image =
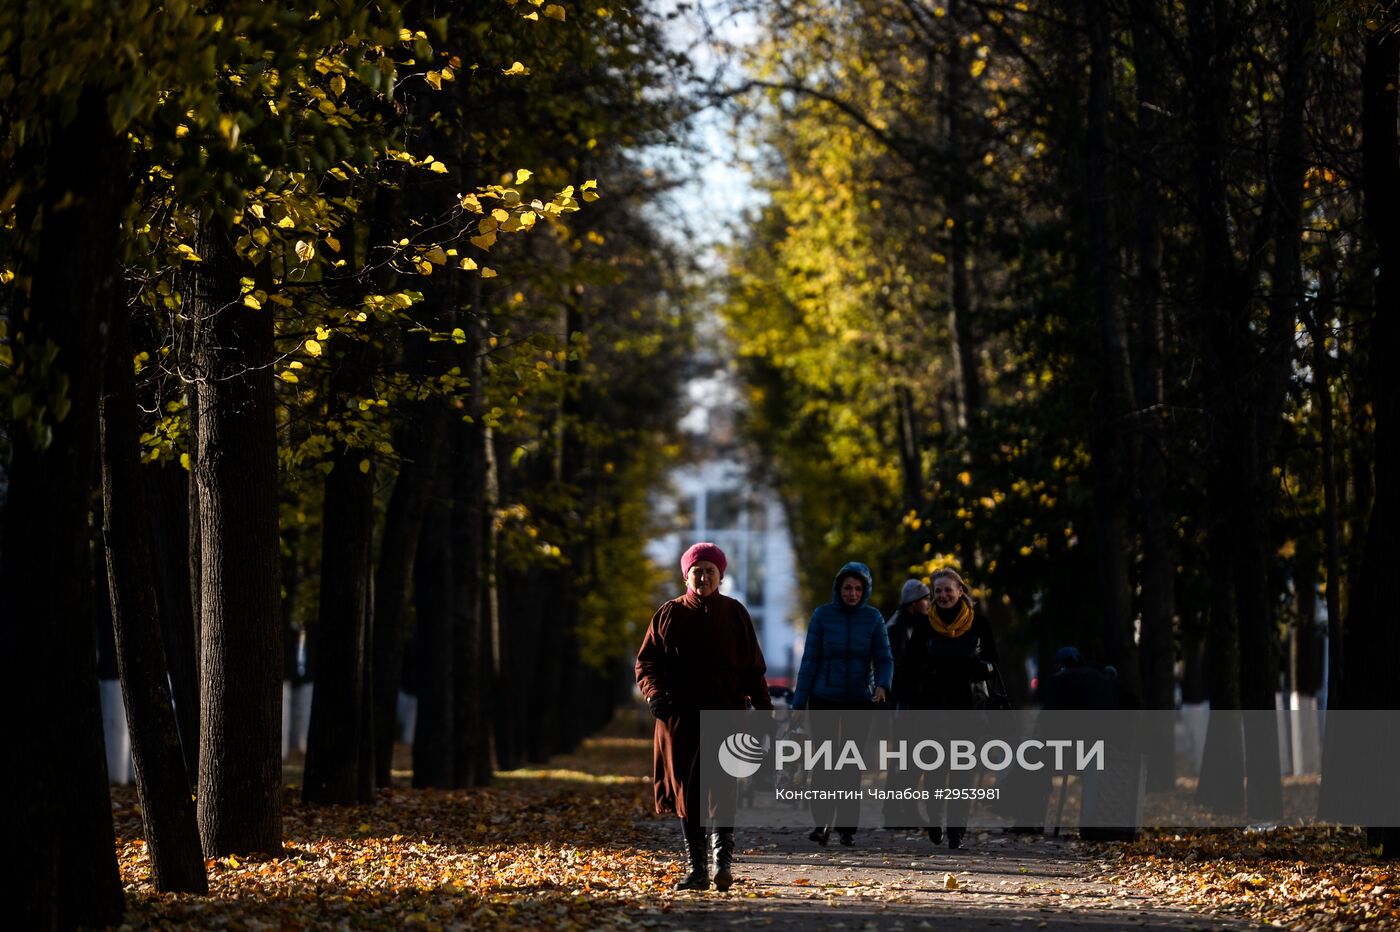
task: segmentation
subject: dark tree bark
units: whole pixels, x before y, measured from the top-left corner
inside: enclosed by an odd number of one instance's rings
[[[153,881],[158,891],[207,893],[208,887],[191,790],[171,700],[149,541],[145,494],[139,459],[139,434],[129,311],[121,297],[114,301],[100,423],[104,536],[111,615],[145,835],[151,858]]]
[[[397,722],[397,709],[404,655],[404,615],[428,506],[431,483],[436,470],[447,415],[440,403],[428,402],[416,409],[416,416],[401,428],[397,446],[404,458],[387,509],[375,579],[373,613],[373,686],[375,774],[377,786],[389,786]]]
[[[1110,159],[1109,126],[1112,103],[1112,39],[1108,6],[1101,0],[1085,0],[1083,9],[1089,40],[1088,106],[1086,111],[1084,175],[1080,181],[1085,241],[1081,253],[1081,281],[1094,312],[1097,332],[1095,422],[1091,438],[1096,560],[1096,590],[1099,600],[1099,626],[1107,660],[1116,666],[1126,688],[1136,694],[1141,687],[1131,637],[1133,613],[1128,567],[1129,545],[1127,513],[1130,488],[1127,471],[1131,463],[1127,419],[1133,404],[1126,325],[1119,299],[1119,265],[1113,204],[1115,171]]]
[[[372,780],[362,780],[361,763],[365,751],[373,748],[373,732],[364,730],[371,693],[367,690],[372,621],[370,600],[375,480],[369,450],[342,446],[333,456],[325,484],[318,631],[318,658],[309,727],[303,801],[318,804],[348,804],[372,801]],[[368,346],[357,343],[337,348],[333,342],[330,348],[337,353],[329,394],[329,410],[342,411],[350,400],[367,392],[372,362]]]
[[[490,781],[490,721],[486,707],[489,685],[483,621],[485,466],[484,437],[481,421],[482,378],[480,320],[468,320],[469,335],[463,369],[473,383],[467,405],[472,420],[454,425],[452,432],[456,439],[455,478],[452,517],[453,596],[452,603],[454,666],[458,673],[454,680],[453,745],[455,786],[482,786]],[[473,312],[480,308],[480,287],[474,293]]]
[[[191,585],[189,574],[189,475],[178,463],[160,463],[143,466],[145,495],[148,508],[152,563],[166,659],[186,773],[193,785],[198,766],[198,721],[199,717],[198,684],[198,643],[190,597]]]
[[[333,467],[325,482],[316,677],[309,725],[303,801],[314,804],[350,804],[369,801],[361,797],[360,765],[362,740],[372,740],[372,735],[361,735],[367,655],[368,584],[373,523],[373,469],[360,469],[361,463],[368,462],[366,450],[343,448],[332,457]]]
[[[1367,36],[1362,74],[1362,189],[1366,228],[1376,247],[1375,312],[1371,325],[1369,384],[1375,420],[1374,494],[1363,554],[1347,618],[1347,639],[1366,648],[1347,651],[1345,706],[1351,709],[1400,709],[1400,678],[1394,674],[1400,655],[1400,627],[1394,623],[1394,607],[1400,600],[1400,575],[1394,571],[1400,556],[1400,536],[1393,516],[1400,512],[1400,484],[1395,478],[1400,467],[1400,368],[1394,364],[1400,349],[1400,131],[1396,130],[1400,112],[1397,84],[1400,80],[1400,35],[1393,27],[1400,19],[1400,1],[1386,0],[1377,19],[1392,28],[1375,29]],[[1400,827],[1368,828],[1368,839],[1382,846],[1383,857],[1400,857]],[[1377,780],[1389,780],[1394,774],[1377,775]]]
[[[215,220],[202,229],[197,251],[204,258],[189,306],[194,322],[193,370],[198,383],[193,474],[198,497],[201,652],[200,754],[198,814],[204,851],[210,857],[231,853],[280,853],[282,655],[279,592],[278,492],[273,374],[273,318],[270,310],[243,305],[228,232]]]
[[[450,787],[454,785],[453,757],[454,709],[453,683],[455,664],[452,615],[453,565],[450,539],[451,481],[445,469],[440,468],[434,482],[414,568],[415,642],[414,654],[418,658],[416,727],[413,748],[413,786],[418,787]]]
[[[15,861],[7,887],[13,894],[7,910],[20,927],[42,929],[117,924],[124,912],[107,781],[96,671],[88,523],[91,503],[106,322],[120,280],[116,250],[125,153],[107,117],[105,92],[84,90],[69,124],[56,128],[48,151],[41,205],[43,220],[27,313],[9,317],[16,345],[56,350],[49,368],[34,366],[27,374],[50,385],[32,384],[39,406],[66,399],[67,413],[50,409],[44,421],[53,430],[47,438],[16,423],[8,436],[12,448],[0,573],[0,603],[7,619],[4,641],[6,699],[15,721],[6,786],[14,837],[23,840],[22,856]],[[67,380],[67,392],[49,394],[61,376]]]
[[[1200,275],[1198,312],[1205,368],[1203,396],[1208,399],[1207,550],[1209,565],[1215,568],[1210,590],[1208,676],[1212,712],[1197,798],[1219,812],[1237,813],[1244,809],[1244,752],[1239,718],[1222,714],[1240,707],[1239,631],[1233,572],[1237,527],[1238,434],[1242,421],[1238,386],[1229,375],[1240,365],[1239,348],[1248,344],[1247,334],[1240,335],[1241,315],[1236,311],[1245,304],[1233,254],[1225,179],[1227,107],[1231,94],[1230,54],[1225,34],[1232,28],[1227,11],[1204,0],[1191,0],[1187,9],[1192,76],[1188,86],[1191,107],[1193,172],[1196,180],[1193,209],[1197,232]]]
[[[950,170],[948,188],[944,194],[950,228],[948,246],[950,298],[948,316],[948,327],[953,343],[952,361],[957,427],[966,428],[971,416],[983,406],[983,391],[972,319],[973,313],[969,277],[970,253],[968,179],[965,166],[971,162],[965,137],[964,98],[964,73],[967,66],[958,41],[954,39],[948,43],[943,104],[947,146],[946,157]],[[960,0],[950,0],[947,7],[949,23],[960,24]]]
[[[1174,666],[1175,566],[1172,519],[1168,504],[1168,471],[1164,371],[1165,336],[1162,277],[1163,237],[1162,149],[1168,136],[1161,115],[1165,85],[1161,72],[1167,56],[1157,30],[1161,13],[1153,0],[1132,0],[1129,6],[1137,110],[1136,237],[1136,274],[1134,278],[1136,381],[1134,385],[1137,413],[1134,424],[1141,561],[1141,629],[1139,659],[1143,708],[1168,711],[1176,706]],[[1163,716],[1164,727],[1148,744],[1148,789],[1165,790],[1175,785],[1175,755],[1172,728]]]

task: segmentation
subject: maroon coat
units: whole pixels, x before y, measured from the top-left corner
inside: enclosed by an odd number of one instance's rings
[[[750,616],[741,602],[717,593],[702,599],[691,591],[662,605],[653,617],[636,659],[635,672],[642,694],[649,699],[665,692],[670,698],[672,714],[656,721],[654,736],[654,780],[657,811],[687,818],[698,809],[700,710],[744,710],[750,701],[757,710],[773,708],[764,676],[766,666]]]

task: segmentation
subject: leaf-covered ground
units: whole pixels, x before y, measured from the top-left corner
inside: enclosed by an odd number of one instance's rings
[[[1217,830],[1179,833],[1153,832],[1131,845],[1097,846],[1104,879],[1223,916],[1241,916],[1298,930],[1400,930],[1400,871],[1393,862],[1378,862],[1366,848],[1364,834],[1356,829],[1292,827],[1254,833],[1238,830]]]
[[[210,862],[210,896],[164,895],[154,892],[133,789],[114,787],[119,856],[128,898],[128,923],[135,928],[184,924],[205,928],[292,929],[342,925],[355,928],[550,927],[571,928],[627,925],[627,914],[675,882],[675,869],[646,847],[648,837],[638,822],[648,817],[650,742],[637,739],[592,739],[576,757],[557,759],[550,770],[517,771],[501,776],[492,788],[458,791],[384,790],[375,806],[318,808],[301,805],[296,789],[287,788],[283,810],[286,850],[277,858],[226,858]]]
[[[119,850],[131,927],[268,928],[698,928],[742,925],[798,929],[836,924],[852,928],[1052,929],[1243,929],[1261,921],[1302,929],[1400,929],[1400,893],[1395,870],[1370,858],[1357,831],[1291,829],[1259,834],[1228,831],[1152,835],[1133,845],[1088,846],[1063,839],[978,834],[963,853],[933,847],[920,836],[874,830],[860,833],[856,848],[819,848],[794,829],[740,833],[737,884],[728,894],[671,892],[680,875],[674,822],[656,819],[650,810],[650,740],[633,736],[590,740],[577,755],[556,759],[550,768],[503,773],[492,788],[466,791],[383,790],[374,807],[304,807],[289,785],[284,806],[285,851],[277,858],[229,858],[210,863],[210,896],[161,895],[154,892],[133,789],[114,789]]]

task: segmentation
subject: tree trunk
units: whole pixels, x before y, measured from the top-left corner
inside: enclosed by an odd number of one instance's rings
[[[1394,672],[1400,657],[1400,628],[1393,621],[1393,608],[1400,600],[1400,575],[1393,570],[1400,558],[1400,537],[1393,517],[1400,509],[1400,484],[1395,478],[1400,466],[1400,368],[1393,363],[1400,348],[1400,141],[1397,130],[1400,107],[1396,93],[1400,75],[1400,33],[1379,27],[1368,35],[1362,72],[1362,191],[1367,231],[1376,245],[1375,314],[1371,327],[1369,382],[1375,419],[1375,489],[1362,560],[1347,620],[1351,643],[1366,645],[1365,650],[1348,651],[1346,703],[1349,708],[1400,709],[1400,679]],[[1381,846],[1384,858],[1400,857],[1400,827],[1368,828],[1368,839]],[[1386,0],[1378,20],[1392,25],[1400,19],[1400,0]],[[1377,780],[1393,779],[1394,774],[1376,775]]]
[[[976,341],[972,326],[972,304],[969,279],[970,252],[968,186],[965,167],[970,161],[964,137],[963,116],[964,72],[967,67],[958,40],[949,42],[945,76],[944,115],[947,131],[946,143],[950,177],[949,189],[944,193],[949,225],[949,284],[950,292],[948,327],[953,346],[952,364],[957,426],[961,429],[966,427],[973,413],[982,408],[983,396]],[[959,0],[948,2],[948,19],[953,24],[960,24]]]
[[[369,450],[344,446],[332,456],[332,468],[325,481],[318,631],[318,661],[309,727],[303,801],[315,804],[348,804],[372,801],[372,793],[362,792],[372,781],[362,780],[360,764],[365,751],[373,748],[373,732],[363,730],[371,695],[367,690],[372,623],[370,602],[375,480]],[[337,349],[329,394],[329,412],[343,411],[351,401],[367,392],[372,362],[368,346],[338,338],[349,345]]]
[[[42,202],[43,220],[28,307],[9,316],[15,346],[56,350],[51,366],[32,366],[27,374],[37,407],[49,405],[46,436],[17,422],[8,433],[11,447],[3,552],[0,562],[0,602],[10,623],[5,625],[6,699],[16,724],[6,782],[14,835],[24,846],[6,886],[14,894],[7,911],[23,929],[119,924],[124,911],[107,780],[95,662],[89,523],[106,322],[119,279],[116,250],[121,191],[125,190],[123,149],[107,118],[105,93],[83,91],[71,123],[56,129],[48,153]],[[66,416],[52,407],[59,396],[69,405]]]
[[[1168,501],[1167,423],[1165,417],[1164,355],[1166,342],[1163,305],[1162,268],[1163,239],[1162,230],[1163,200],[1159,151],[1168,136],[1160,116],[1163,87],[1161,72],[1166,56],[1155,28],[1161,15],[1154,0],[1135,0],[1129,5],[1137,112],[1136,226],[1137,252],[1134,284],[1136,380],[1134,386],[1137,414],[1133,425],[1139,521],[1138,530],[1141,539],[1139,668],[1143,709],[1170,710],[1176,707],[1174,664],[1175,568],[1174,531]],[[1160,726],[1147,742],[1148,789],[1166,790],[1175,786],[1175,754],[1173,728],[1164,716]]]
[[[1095,421],[1091,442],[1099,624],[1107,660],[1116,666],[1125,687],[1136,695],[1140,687],[1131,633],[1133,615],[1128,566],[1129,548],[1127,513],[1129,489],[1127,470],[1130,463],[1127,416],[1132,407],[1126,327],[1119,301],[1116,225],[1111,204],[1115,195],[1108,134],[1112,96],[1110,13],[1102,0],[1085,0],[1085,22],[1089,36],[1089,87],[1082,190],[1084,218],[1081,284],[1088,290],[1097,325]]]
[[[453,460],[459,464],[451,518],[454,592],[452,602],[454,665],[459,674],[454,678],[454,737],[453,744],[455,785],[462,787],[484,785],[490,781],[490,766],[482,768],[483,744],[489,750],[489,722],[484,703],[489,684],[483,674],[489,666],[484,662],[482,613],[483,495],[483,458],[480,419],[473,423],[456,425],[458,455]]]
[[[143,466],[145,495],[150,517],[149,528],[157,604],[163,631],[163,642],[186,773],[193,787],[198,765],[198,689],[198,641],[190,599],[191,591],[189,572],[189,475],[179,464],[168,462]]]
[[[254,309],[242,303],[229,235],[216,220],[201,230],[199,279],[189,304],[194,321],[194,374],[198,382],[193,473],[198,498],[201,649],[201,733],[198,814],[205,855],[212,857],[232,853],[280,853],[282,646],[279,600],[278,488],[273,373],[273,317],[269,308]]]
[[[452,614],[453,568],[450,529],[451,478],[441,465],[434,482],[427,517],[424,523],[414,572],[415,654],[419,662],[417,681],[417,715],[413,751],[413,786],[418,787],[453,787],[454,679],[453,621]]]
[[[363,689],[366,678],[367,603],[373,524],[373,468],[360,468],[362,463],[368,464],[367,451],[346,447],[335,453],[325,485],[316,673],[308,735],[303,801],[312,804],[350,804],[370,801],[360,797],[361,741],[372,740],[372,735],[362,735],[363,704],[369,700]],[[332,397],[344,401],[338,393],[332,392]]]
[[[387,509],[375,579],[373,614],[373,682],[375,775],[378,786],[389,786],[396,733],[398,697],[401,684],[405,640],[403,620],[429,502],[429,494],[437,466],[447,414],[439,402],[429,401],[415,409],[416,423],[412,419],[401,428],[398,446],[404,458]]]
[[[172,706],[148,535],[147,510],[139,460],[139,435],[128,308],[120,295],[114,302],[100,423],[104,535],[112,622],[143,823],[157,891],[207,893],[208,887],[191,789]]]

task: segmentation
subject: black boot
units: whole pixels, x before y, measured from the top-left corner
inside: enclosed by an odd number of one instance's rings
[[[689,874],[676,885],[676,890],[708,890],[710,885],[707,867],[706,833],[703,826],[693,826],[683,822],[683,836],[686,854],[690,869]]]
[[[926,829],[927,838],[934,844],[940,844],[943,839],[943,831],[941,826],[929,826]]]
[[[962,840],[965,834],[965,829],[950,827],[947,832],[948,844],[949,849],[956,850],[962,848]]]
[[[711,848],[713,860],[713,878],[716,889],[721,892],[727,891],[733,883],[732,868],[732,859],[735,845],[733,828],[718,828],[711,834]]]

